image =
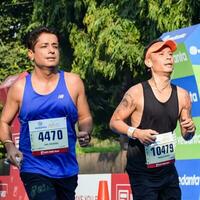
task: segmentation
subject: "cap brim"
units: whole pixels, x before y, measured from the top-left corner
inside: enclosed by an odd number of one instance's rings
[[[176,51],[177,47],[176,42],[175,42],[172,40],[167,40],[163,42],[165,43],[161,46],[165,46],[171,47],[169,48],[173,51],[172,52]],[[161,48],[162,48],[163,47],[161,47]]]
[[[167,46],[171,49],[172,52],[176,51],[177,47],[176,43],[172,40],[168,40],[164,41],[160,41],[156,43],[155,42],[152,46],[151,45],[147,51],[146,56],[146,58],[145,59],[149,57],[150,54],[155,52],[159,51],[162,47]]]

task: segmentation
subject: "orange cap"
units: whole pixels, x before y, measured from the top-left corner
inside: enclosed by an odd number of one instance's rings
[[[151,45],[149,47],[146,52],[145,57],[146,60],[150,55],[151,53],[159,51],[163,46],[168,46],[171,50],[172,52],[176,51],[177,47],[176,42],[172,40],[165,40],[167,41],[158,40],[158,42],[155,42]]]

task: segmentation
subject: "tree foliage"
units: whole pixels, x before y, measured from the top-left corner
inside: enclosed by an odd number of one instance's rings
[[[75,24],[71,30],[70,38],[70,42],[74,50],[74,58],[72,66],[73,70],[81,74],[84,79],[87,72],[91,73],[92,70],[94,75],[96,72],[100,72],[105,77],[109,79],[113,78],[121,71],[126,67],[131,71],[138,70],[133,65],[138,66],[141,61],[141,55],[142,47],[139,42],[140,34],[138,30],[130,20],[120,18],[117,14],[116,8],[111,5],[108,7],[102,7],[96,8],[95,5],[89,8],[83,21],[86,28],[86,30],[78,30],[78,28]]]
[[[26,29],[28,25],[30,17],[30,13],[32,12],[32,3],[27,1],[23,2],[22,0],[17,1],[7,0],[8,1],[3,1],[0,7],[0,28],[1,26],[0,33],[0,82],[4,80],[7,76],[11,75],[16,74],[25,70],[30,70],[30,64],[27,59],[26,56],[27,53],[23,43],[23,38],[26,33]]]
[[[9,74],[13,74],[29,68],[30,64],[27,60],[26,56],[26,52],[21,40],[27,32],[39,25],[53,26],[61,33],[61,67],[66,70],[71,70],[79,74],[84,79],[87,94],[95,122],[95,133],[97,137],[107,137],[109,132],[108,123],[112,113],[127,88],[147,77],[143,61],[143,50],[145,45],[153,39],[158,38],[163,32],[170,31],[199,23],[200,19],[200,2],[191,0],[134,0],[59,0],[55,1],[51,0],[4,0],[0,8],[1,15],[0,20],[1,29],[0,34],[0,82]]]
[[[124,92],[130,85],[147,78],[143,62],[143,50],[145,45],[153,39],[157,38],[164,32],[169,31],[191,25],[194,18],[193,13],[197,5],[188,6],[187,1],[172,1],[168,0],[162,1],[157,0],[143,1],[125,0],[111,1],[107,0],[103,1],[83,1],[88,8],[83,21],[83,28],[79,28],[76,24],[73,25],[70,34],[70,42],[74,51],[74,57],[72,65],[72,70],[82,75],[89,86],[89,96],[95,116],[95,122],[101,135],[108,132],[108,123],[111,114],[116,106],[119,102]]]

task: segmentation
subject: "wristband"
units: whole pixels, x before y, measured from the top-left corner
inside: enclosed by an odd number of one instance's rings
[[[5,140],[2,142],[4,146],[6,143],[13,143],[13,141],[8,139],[6,140]]]
[[[184,137],[185,140],[187,141],[192,139],[194,135],[194,132],[187,132]]]
[[[127,133],[128,137],[132,139],[137,139],[134,137],[134,133],[136,129],[135,127],[129,127],[127,131]]]

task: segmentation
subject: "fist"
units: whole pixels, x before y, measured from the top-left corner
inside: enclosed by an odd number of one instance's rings
[[[85,147],[88,146],[89,142],[90,144],[91,137],[89,133],[85,131],[80,131],[77,135],[78,140],[81,147]]]

